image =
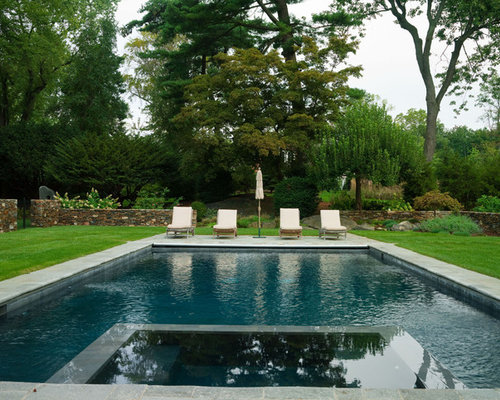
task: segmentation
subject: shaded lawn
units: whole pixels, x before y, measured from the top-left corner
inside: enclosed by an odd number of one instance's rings
[[[47,228],[31,228],[0,234],[0,280],[11,278],[15,276],[31,272],[66,261],[103,250],[131,241],[151,236],[166,231],[161,227],[119,227],[97,226],[58,226]]]
[[[351,231],[351,233],[372,239],[393,243],[401,247],[471,270],[500,279],[500,237],[484,236],[460,236],[438,233],[410,232],[372,231]]]

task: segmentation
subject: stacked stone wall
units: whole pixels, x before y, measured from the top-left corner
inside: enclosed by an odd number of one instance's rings
[[[406,220],[415,220],[419,222],[437,217],[442,217],[453,214],[449,211],[438,211],[435,213],[432,211],[400,211],[366,210],[357,211],[355,210],[348,210],[339,212],[342,216],[350,218],[359,223],[368,221],[379,220],[386,220],[391,219],[399,221]],[[485,234],[500,235],[500,213],[490,213],[467,211],[461,211],[460,214],[469,217],[477,223]]]
[[[17,229],[17,199],[0,199],[0,233],[13,231]]]
[[[171,222],[172,216],[172,210],[136,209],[75,209],[61,208],[60,202],[56,200],[32,200],[31,205],[32,226],[46,227],[58,225],[88,225],[111,226],[165,226]],[[193,210],[193,222],[196,226],[196,210]]]
[[[460,214],[468,216],[478,224],[482,229],[484,233],[495,235],[500,235],[500,213],[472,212],[474,211],[462,211]]]
[[[30,214],[31,218],[31,227],[48,227],[58,225],[59,219],[59,212],[61,208],[61,203],[57,200],[31,200]]]

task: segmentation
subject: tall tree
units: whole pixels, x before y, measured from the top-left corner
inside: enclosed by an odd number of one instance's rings
[[[80,0],[65,1],[53,0],[43,0],[35,2],[23,0],[3,0],[1,4],[0,23],[0,126],[6,126],[13,122],[28,121],[45,114],[40,100],[47,98],[47,90],[51,89],[55,90],[56,82],[60,73],[71,61],[71,45],[76,34],[87,19],[113,7],[117,0],[102,0],[91,2]]]
[[[397,183],[401,178],[406,170],[415,169],[419,164],[419,140],[414,134],[404,131],[396,124],[392,120],[385,107],[366,100],[360,100],[347,108],[344,114],[332,128],[324,130],[322,141],[315,151],[317,155],[315,159],[317,164],[316,169],[330,175],[325,178],[334,178],[344,175],[353,176],[356,181],[356,206],[360,210],[362,206],[361,179],[369,179],[375,182],[389,185]]]
[[[299,169],[303,169],[309,145],[315,138],[316,131],[327,123],[331,123],[338,117],[340,108],[346,103],[347,81],[349,77],[359,74],[360,67],[339,68],[339,64],[355,47],[343,40],[332,37],[328,46],[320,49],[312,39],[306,37],[300,51],[302,62],[287,61],[274,50],[264,55],[257,49],[237,50],[231,55],[222,53],[214,57],[218,69],[212,73],[196,77],[186,89],[187,104],[174,119],[180,131],[191,132],[188,147],[191,152],[198,150],[203,152],[212,147],[228,147],[240,162],[251,165],[270,157],[276,157],[291,168],[299,163]],[[338,63],[335,70],[327,70],[323,64],[326,58],[335,58]],[[298,113],[293,104],[298,97],[303,101],[304,107]],[[232,167],[239,163],[234,160],[227,167]],[[279,164],[274,167],[278,173],[281,169]]]
[[[121,96],[125,91],[125,82],[119,70],[123,58],[118,56],[114,53],[116,45],[116,33],[117,29],[112,14],[89,21],[81,31],[75,41],[77,48],[61,82],[61,93],[58,100],[61,122],[70,125],[81,132],[92,132],[102,134],[111,134],[121,129],[128,108]]]
[[[436,144],[437,118],[443,98],[449,92],[458,92],[478,78],[482,66],[498,63],[500,54],[500,2],[496,0],[372,0],[367,2],[363,0],[343,0],[331,5],[336,11],[343,10],[363,18],[370,18],[387,12],[392,14],[401,28],[410,34],[414,45],[416,60],[425,87],[427,112],[424,150],[427,161],[433,160]],[[439,42],[446,48],[441,59],[444,63],[444,68],[435,76],[432,70],[432,50]],[[418,18],[425,18],[427,22],[427,29],[423,34],[418,30]],[[460,86],[461,81],[465,86]]]
[[[226,53],[233,48],[245,48],[256,47],[264,54],[272,48],[280,49],[282,56],[288,61],[296,61],[296,51],[301,44],[304,31],[310,36],[317,36],[325,32],[331,33],[336,29],[336,24],[345,25],[350,23],[349,19],[332,17],[327,25],[308,20],[296,18],[289,10],[290,5],[303,2],[303,0],[273,0],[264,2],[260,0],[232,0],[228,1],[210,0],[149,0],[144,7],[145,17],[140,21],[132,21],[127,28],[138,27],[157,36],[154,50],[146,52],[144,56],[163,60],[164,68],[158,89],[163,100],[159,102],[162,115],[153,115],[153,119],[167,119],[163,126],[169,128],[168,122],[184,105],[184,88],[195,76],[205,74],[213,67],[212,58],[220,52]],[[173,42],[178,41],[180,36],[184,39],[175,49],[165,49]],[[293,103],[297,110],[303,107],[303,103],[298,99]],[[156,108],[153,104],[153,114]]]

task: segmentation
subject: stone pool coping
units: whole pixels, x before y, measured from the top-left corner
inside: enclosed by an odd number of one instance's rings
[[[33,301],[39,301],[48,295],[94,273],[103,267],[113,266],[122,261],[140,257],[154,245],[171,247],[260,248],[264,247],[288,249],[320,248],[329,249],[364,248],[382,259],[386,259],[412,269],[439,284],[446,284],[451,290],[460,292],[472,301],[485,300],[494,311],[500,310],[500,280],[458,267],[393,245],[349,234],[346,240],[321,240],[316,237],[303,237],[299,239],[282,239],[278,237],[256,238],[249,236],[215,239],[210,236],[198,236],[186,238],[167,238],[164,234],[128,243],[37,271],[0,282],[0,315],[24,306]],[[164,387],[141,385],[116,385],[111,386],[0,382],[0,399],[51,399],[146,399],[227,399],[244,400],[271,398],[278,399],[336,399],[340,400],[355,399],[464,399],[500,399],[500,389],[436,390],[327,389],[321,388],[240,388]]]

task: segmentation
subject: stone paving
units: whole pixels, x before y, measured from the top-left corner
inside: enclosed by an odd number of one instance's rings
[[[500,302],[500,280],[469,271],[392,245],[348,234],[346,240],[329,239],[321,240],[316,237],[304,237],[300,239],[282,239],[278,237],[258,238],[243,236],[233,239],[227,238],[215,239],[210,236],[198,236],[186,238],[167,238],[163,234],[128,243],[104,251],[21,276],[0,282],[0,315],[34,300],[50,290],[55,290],[61,281],[67,282],[77,275],[89,273],[103,265],[115,262],[124,256],[130,257],[139,256],[141,252],[148,251],[152,243],[161,246],[216,246],[237,248],[243,247],[338,248],[350,246],[370,249],[387,257],[392,257],[418,269],[427,272],[440,279],[445,278],[472,293],[485,297],[498,306]],[[298,399],[373,400],[411,400],[500,400],[500,389],[434,390],[415,389],[411,390],[350,389],[284,387],[242,388],[171,387],[139,385],[71,385],[36,383],[0,382],[0,400],[29,400],[33,399],[44,400],[88,400],[180,400],[184,399],[213,400],[246,400],[267,399],[300,400]]]

